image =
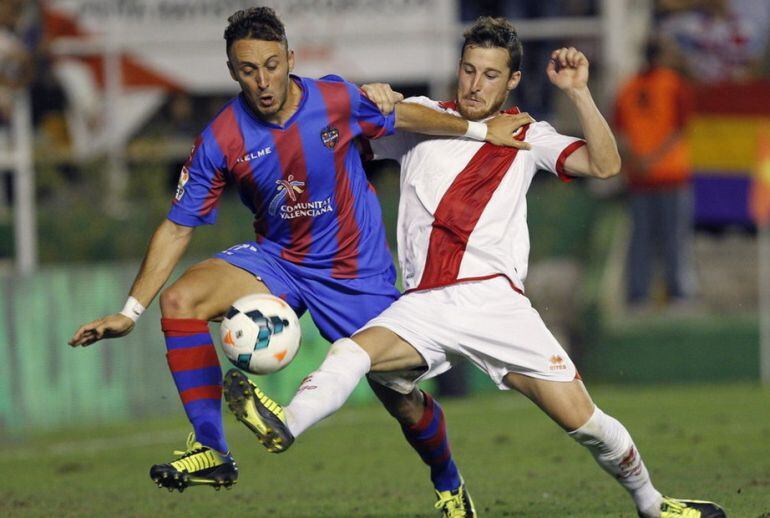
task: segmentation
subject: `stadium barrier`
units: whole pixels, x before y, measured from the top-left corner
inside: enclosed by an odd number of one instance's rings
[[[183,412],[166,363],[158,305],[153,303],[128,336],[98,343],[83,349],[72,349],[66,344],[79,325],[94,318],[119,310],[138,267],[136,263],[110,264],[43,268],[34,275],[8,275],[2,278],[0,302],[0,412],[0,433],[17,434],[22,432],[48,430],[76,424],[106,422]],[[304,376],[319,364],[325,355],[328,346],[306,315],[302,320],[303,330],[302,348],[295,361],[281,373],[260,378],[260,385],[280,401],[287,401]],[[363,383],[352,396],[352,402],[368,401],[373,397]],[[211,324],[212,335],[218,345],[218,324]],[[230,366],[226,357],[219,355],[223,370]]]
[[[33,275],[6,275],[0,283],[0,394],[0,435],[56,429],[77,424],[100,423],[171,414],[182,411],[166,362],[157,304],[151,305],[132,333],[125,337],[98,343],[84,349],[71,349],[66,342],[82,322],[116,311],[123,300],[137,268],[136,262],[91,265],[48,267]],[[758,379],[756,322],[738,318],[714,320],[706,327],[701,320],[684,326],[681,321],[627,325],[620,329],[609,329],[594,336],[580,366],[582,372],[591,383],[602,381],[629,383],[637,382],[754,380]],[[260,385],[282,402],[287,402],[302,379],[322,361],[328,347],[306,314],[302,319],[303,341],[301,350],[294,362],[282,372],[260,378]],[[466,381],[469,392],[495,389],[479,370],[469,367]],[[374,397],[363,382],[351,397],[351,403],[370,402]],[[211,324],[212,334],[218,344],[218,324]],[[229,368],[229,361],[220,356],[223,369]]]

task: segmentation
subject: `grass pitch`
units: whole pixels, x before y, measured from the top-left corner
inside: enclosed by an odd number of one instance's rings
[[[15,442],[7,439],[0,450],[0,514],[4,516],[54,516],[199,517],[224,516],[289,517],[434,517],[433,496],[426,469],[401,437],[398,426],[379,406],[348,407],[299,439],[289,451],[280,455],[267,454],[229,415],[227,421],[230,443],[240,467],[240,482],[229,492],[202,487],[190,488],[182,494],[156,489],[147,475],[151,464],[171,460],[171,450],[183,448],[187,430],[183,419],[84,428]],[[629,427],[659,489],[670,496],[712,499],[725,506],[730,517],[770,517],[770,390],[751,385],[691,385],[662,387],[594,387],[594,401]],[[454,453],[482,517],[635,517],[630,497],[596,465],[591,457],[522,396],[510,393],[489,393],[458,400],[444,401]]]

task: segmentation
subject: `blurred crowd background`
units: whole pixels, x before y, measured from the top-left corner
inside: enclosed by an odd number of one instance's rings
[[[624,160],[624,173],[612,181],[560,184],[548,175],[538,175],[529,196],[532,253],[528,293],[555,334],[570,349],[582,371],[606,381],[753,379],[770,373],[759,347],[763,260],[762,237],[770,207],[770,2],[764,0],[421,0],[337,1],[292,0],[269,2],[286,23],[290,44],[297,52],[296,74],[312,76],[336,73],[358,83],[385,81],[406,94],[450,99],[463,28],[480,15],[504,16],[515,22],[524,44],[523,80],[509,101],[568,135],[581,130],[570,108],[544,74],[550,51],[561,46],[576,46],[590,58],[592,91],[618,138]],[[153,368],[143,368],[142,350],[162,354],[156,322],[148,316],[128,339],[136,354],[105,348],[77,365],[65,342],[80,322],[119,309],[153,228],[167,212],[182,165],[197,134],[238,87],[228,77],[222,34],[229,14],[252,3],[240,1],[126,0],[1,0],[0,5],[0,271],[3,275],[0,331],[0,429],[38,420],[51,423],[94,412],[108,415],[118,398],[121,414],[153,412],[140,403],[144,393],[123,387],[134,371],[168,382],[161,358]],[[33,403],[18,397],[26,391],[22,374],[41,361],[73,368],[60,374],[64,396],[76,399],[77,387],[113,386],[115,400],[65,404],[60,416],[37,416]],[[198,232],[187,254],[188,264],[252,237],[249,217],[232,192],[222,200],[218,225]],[[397,167],[387,162],[370,164],[369,171],[380,196],[393,249],[398,190]],[[441,382],[445,392],[465,392],[482,383],[460,368],[454,378]]]

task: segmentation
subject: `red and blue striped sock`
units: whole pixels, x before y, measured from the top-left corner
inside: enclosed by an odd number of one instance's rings
[[[460,476],[452,457],[446,431],[446,425],[443,411],[440,405],[428,394],[423,391],[424,401],[424,407],[423,414],[419,422],[414,425],[408,426],[402,425],[402,430],[407,440],[431,469],[431,479],[437,491],[453,490],[460,486]]]
[[[167,360],[178,391],[188,417],[193,427],[197,440],[202,444],[223,453],[229,451],[223,429],[221,404],[222,386],[222,373],[214,345],[206,321],[194,319],[184,319],[162,318],[161,322],[167,349]]]

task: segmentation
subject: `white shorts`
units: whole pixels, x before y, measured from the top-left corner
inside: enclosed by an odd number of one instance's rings
[[[405,294],[380,315],[367,323],[361,330],[376,326],[389,329],[411,344],[425,360],[428,367],[409,371],[370,372],[369,376],[376,382],[402,393],[410,393],[417,383],[440,374],[452,368],[447,353],[464,357],[490,376],[500,389],[509,389],[503,382],[504,375],[511,372],[551,381],[569,382],[576,378],[577,370],[568,355],[546,327],[539,314],[532,306],[528,298],[513,290],[505,277],[497,277],[489,280],[467,282],[435,289]]]

